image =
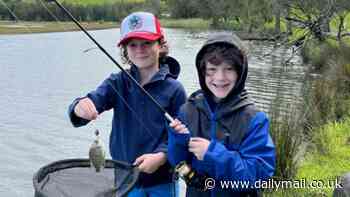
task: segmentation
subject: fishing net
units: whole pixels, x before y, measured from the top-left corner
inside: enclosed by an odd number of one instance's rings
[[[90,167],[90,163],[88,159],[70,159],[54,162],[43,167],[33,176],[33,183],[35,190],[35,197],[107,197],[126,196],[129,191],[133,188],[138,178],[139,172],[136,167],[134,167],[129,164],[120,161],[110,160],[106,160],[105,168],[101,172],[96,173],[95,169]]]

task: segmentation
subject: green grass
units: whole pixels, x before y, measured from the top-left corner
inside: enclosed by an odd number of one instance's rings
[[[73,31],[78,30],[77,26],[71,22],[20,22],[16,23],[9,21],[0,21],[0,34],[10,34],[31,33],[54,32],[69,31]],[[163,27],[170,28],[182,28],[194,30],[209,29],[209,21],[200,19],[161,19],[161,23]],[[90,30],[95,29],[99,29],[116,28],[120,25],[116,22],[82,22],[82,25],[86,28]]]
[[[345,173],[350,171],[350,116],[342,122],[338,122],[330,123],[318,129],[315,136],[316,144],[317,149],[313,149],[307,154],[298,171],[296,180],[297,179],[305,178],[310,181],[313,180],[334,181],[339,176]],[[305,189],[303,192],[309,196],[331,196],[333,188],[329,187],[324,187],[319,189]]]
[[[318,134],[314,137],[319,144],[309,151],[301,162],[296,176],[292,181],[299,181],[301,187],[297,188],[286,188],[277,190],[274,188],[271,192],[267,191],[263,193],[263,197],[297,197],[301,196],[316,197],[323,197],[327,196],[331,197],[336,183],[336,179],[340,176],[350,171],[350,117],[341,122],[330,123],[314,131]],[[311,183],[315,186],[319,185],[321,188],[312,188]],[[302,180],[305,180],[306,185],[302,185]]]
[[[54,32],[69,31],[73,31],[78,30],[77,26],[71,22],[34,22],[20,22],[16,23],[9,21],[0,21],[0,34],[12,34],[31,33]],[[194,30],[200,30],[209,28],[209,21],[201,19],[161,19],[161,23],[163,27],[170,28],[182,28]],[[98,29],[116,28],[120,26],[118,22],[82,22],[82,25],[89,30]]]
[[[34,33],[55,32],[70,31],[74,31],[81,30],[72,22],[21,22],[15,23],[8,21],[0,21],[0,34],[11,34]],[[83,22],[81,23],[83,27],[89,30],[102,29],[113,28],[117,28],[119,24],[115,22],[105,22],[101,23],[97,22],[93,22],[87,23],[88,22]]]

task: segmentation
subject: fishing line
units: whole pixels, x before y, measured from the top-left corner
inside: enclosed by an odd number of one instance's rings
[[[54,2],[61,10],[65,12],[70,19],[89,37],[91,41],[93,41],[100,50],[117,66],[121,71],[125,73],[130,80],[133,81],[140,90],[149,97],[154,104],[161,110],[168,121],[173,122],[174,120],[171,115],[167,113],[167,112],[145,89],[138,83],[134,77],[133,78],[129,72],[128,72],[122,67],[119,64],[100,44],[88,33],[68,10],[64,7],[56,0],[45,0],[48,2]],[[113,87],[112,83],[111,85],[110,83],[111,87]]]
[[[144,121],[142,121],[138,115],[119,92],[114,85],[110,80],[105,81],[108,83],[113,90],[119,97],[124,104],[133,115],[138,123],[145,129],[148,134],[149,135],[153,138],[156,138],[149,129],[149,128],[145,126]],[[46,9],[50,15],[53,15],[52,17],[56,19],[57,22],[59,22],[58,18],[57,17],[52,14],[54,13],[50,12],[50,11],[47,6],[46,6],[42,3],[42,4]],[[94,124],[92,126],[96,131],[97,129],[97,127],[95,123],[93,123],[97,120],[93,121],[90,121]],[[94,48],[89,48],[92,49],[98,49],[98,47],[92,47]],[[41,2],[43,1],[42,0],[38,0]],[[85,51],[83,52],[87,52],[89,51]]]
[[[48,11],[49,15],[51,15],[55,20],[63,29],[63,30],[67,32],[70,30],[65,28],[65,27],[55,14],[47,7],[43,1],[44,0],[39,0],[40,4]],[[89,48],[84,50],[83,52],[85,53],[90,51],[91,50],[98,49],[98,47],[91,47]]]
[[[134,114],[134,116],[139,124],[145,129],[150,136],[154,138],[154,137],[150,131],[145,125],[141,119],[139,118],[137,114],[122,96],[119,92],[110,81],[107,81],[107,82],[118,96],[119,96],[122,101],[128,109],[129,110]],[[66,32],[67,30],[61,23],[58,18],[59,17],[56,17],[44,3],[42,0],[39,0],[41,4],[55,20]],[[3,0],[0,0],[0,1],[2,4],[9,12],[15,19],[16,21],[20,21],[18,17],[16,15]],[[27,32],[32,34],[34,33],[27,25],[23,25],[25,28]],[[92,121],[92,128],[93,126],[94,130],[98,130],[97,127],[97,126],[94,122],[96,121]],[[98,47],[94,47],[95,50]]]
[[[123,97],[115,88],[115,87],[112,86],[112,88],[115,92],[120,98],[127,107],[134,115],[135,118],[136,116],[136,119],[142,127],[146,129],[147,133],[153,138],[158,139],[154,136],[153,136],[152,132],[145,126],[143,122],[137,115],[137,114],[127,102]]]

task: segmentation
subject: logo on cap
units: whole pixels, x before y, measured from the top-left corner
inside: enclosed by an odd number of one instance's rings
[[[135,15],[133,16],[132,16],[128,22],[129,29],[131,30],[135,30],[141,28],[143,23],[142,20],[142,18],[136,15]]]

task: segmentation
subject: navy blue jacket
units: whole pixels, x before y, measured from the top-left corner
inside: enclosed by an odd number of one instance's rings
[[[197,54],[196,63],[201,89],[191,95],[187,102],[181,108],[179,114],[179,119],[186,125],[191,134],[178,134],[169,128],[169,135],[168,158],[171,164],[175,166],[182,161],[186,161],[198,174],[203,174],[216,180],[216,186],[213,190],[201,191],[191,187],[187,187],[187,196],[195,197],[218,196],[255,196],[258,194],[254,185],[255,181],[264,180],[269,178],[273,175],[275,168],[275,148],[269,133],[269,121],[265,113],[258,110],[250,100],[248,94],[244,88],[248,70],[248,66],[246,56],[237,37],[229,34],[216,34],[207,40],[207,42]],[[227,96],[218,102],[214,102],[213,96],[206,84],[203,69],[200,65],[201,59],[210,45],[217,45],[235,48],[240,52],[241,57],[239,67],[237,70],[238,78],[234,86]],[[200,137],[208,139],[210,143],[202,161],[198,160],[193,153],[188,151],[188,145],[190,137]],[[230,181],[245,181],[245,184],[250,184],[247,188],[243,185],[239,188],[221,188],[221,180]]]
[[[110,141],[109,146],[112,159],[133,163],[136,158],[146,153],[167,152],[167,134],[164,114],[122,71],[118,73],[110,75],[96,90],[86,94],[94,103],[99,114],[108,110],[113,109],[112,130],[110,136]],[[173,68],[177,73],[170,73],[168,64],[162,64],[158,73],[154,75],[150,82],[143,86],[170,115],[174,116],[178,113],[179,107],[186,101],[186,95],[183,87],[180,82],[176,80],[179,69],[180,68]],[[151,174],[141,173],[139,180],[139,184],[146,186],[150,186],[161,183],[172,181],[172,176],[170,172],[170,165],[167,163],[158,169],[155,173]],[[90,121],[77,117],[74,113],[74,108],[81,98],[77,98],[69,108],[69,114],[72,124],[77,127],[87,124]],[[140,77],[137,67],[133,65],[128,71],[139,83]],[[114,85],[114,89],[110,86]]]

